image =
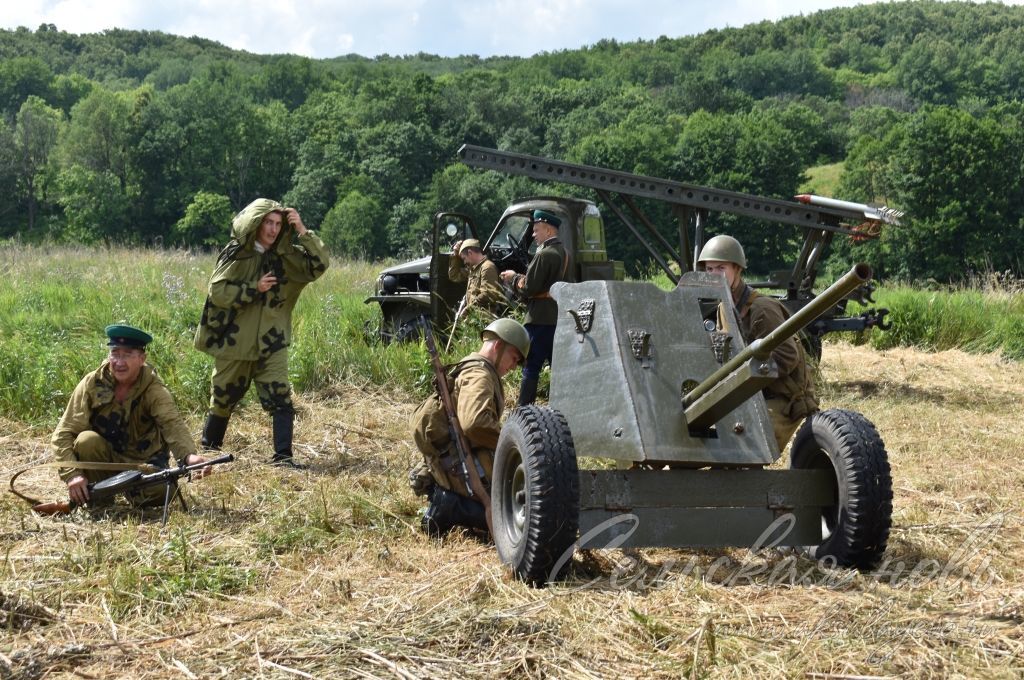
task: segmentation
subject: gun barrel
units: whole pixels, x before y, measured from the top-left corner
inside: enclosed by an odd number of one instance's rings
[[[755,340],[686,394],[683,400],[684,408],[688,407],[752,358],[765,359],[780,345],[831,308],[857,287],[871,279],[872,271],[869,265],[861,263],[852,267],[850,271],[794,314],[782,324],[763,338]]]

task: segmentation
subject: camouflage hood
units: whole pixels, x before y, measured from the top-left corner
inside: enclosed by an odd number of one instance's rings
[[[282,243],[289,244],[292,238],[293,228],[287,221],[284,214],[285,207],[280,203],[270,199],[260,198],[253,201],[234,216],[232,223],[232,237],[244,250],[252,250],[262,221],[267,214],[277,211],[282,213],[282,229],[272,249],[278,249]]]

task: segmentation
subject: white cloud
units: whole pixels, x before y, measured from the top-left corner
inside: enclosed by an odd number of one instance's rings
[[[92,33],[111,28],[154,30],[185,36],[198,35],[238,49],[259,53],[294,53],[323,59],[353,52],[369,56],[424,52],[448,56],[463,54],[528,56],[538,52],[579,48],[609,37],[621,41],[690,35],[708,30],[815,12],[826,8],[861,4],[861,0],[558,0],[215,0],[17,0],[6,4],[0,26],[36,28],[46,22],[72,33]],[[1023,4],[1024,0],[1007,0],[1006,4]]]

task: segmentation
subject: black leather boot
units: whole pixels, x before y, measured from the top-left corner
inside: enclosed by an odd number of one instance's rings
[[[213,414],[208,412],[203,428],[201,438],[201,444],[204,449],[211,450],[220,450],[222,446],[229,418]]]
[[[296,463],[293,458],[292,449],[294,418],[294,409],[278,409],[273,412],[273,431],[274,453],[271,463],[275,465],[289,467],[303,470],[306,466]]]
[[[538,379],[523,377],[520,390],[518,405],[523,406],[535,403],[538,384]]]
[[[453,529],[460,526],[466,528],[487,531],[486,515],[483,505],[475,500],[461,496],[440,486],[435,486],[428,506],[421,521],[421,527],[424,532],[433,537],[440,537],[446,535]]]

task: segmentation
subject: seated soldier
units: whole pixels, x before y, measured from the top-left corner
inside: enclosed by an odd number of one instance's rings
[[[725,275],[739,318],[740,333],[747,345],[758,339],[766,337],[789,317],[789,313],[778,299],[758,293],[745,282],[742,275],[747,263],[742,245],[732,236],[720,235],[707,240],[698,257],[698,268],[704,271]],[[778,365],[779,377],[762,390],[780,453],[805,417],[819,410],[814,390],[813,369],[799,340],[791,336],[770,354]]]
[[[457,417],[478,464],[478,471],[485,487],[489,487],[495,450],[500,432],[505,400],[501,378],[522,362],[529,351],[530,341],[525,328],[516,321],[502,318],[494,321],[481,332],[483,342],[479,351],[468,355],[449,369],[448,380]],[[447,416],[438,395],[431,395],[419,406],[410,419],[414,442],[425,460],[409,473],[414,493],[430,497],[421,525],[424,531],[433,536],[444,535],[456,526],[486,530],[486,512],[480,501],[470,494],[465,470],[449,431]]]
[[[489,321],[502,314],[507,304],[507,300],[501,284],[496,266],[482,250],[480,242],[475,239],[467,239],[453,244],[453,256],[449,258],[448,278],[456,282],[467,281],[466,293],[461,307],[462,311],[461,316],[468,314],[478,313]]]
[[[108,359],[79,382],[51,439],[57,460],[69,462],[68,468],[58,468],[61,479],[66,482],[70,500],[82,506],[89,501],[88,485],[118,474],[117,470],[78,469],[75,462],[148,464],[158,468],[169,468],[169,457],[172,452],[177,461],[192,465],[207,461],[198,454],[190,432],[180,416],[169,391],[146,360],[145,348],[153,340],[149,334],[137,328],[124,325],[110,325],[105,329],[110,349]],[[160,505],[164,500],[165,488],[160,485],[139,490],[130,500],[137,506]],[[195,472],[200,477],[210,472],[210,467]]]

